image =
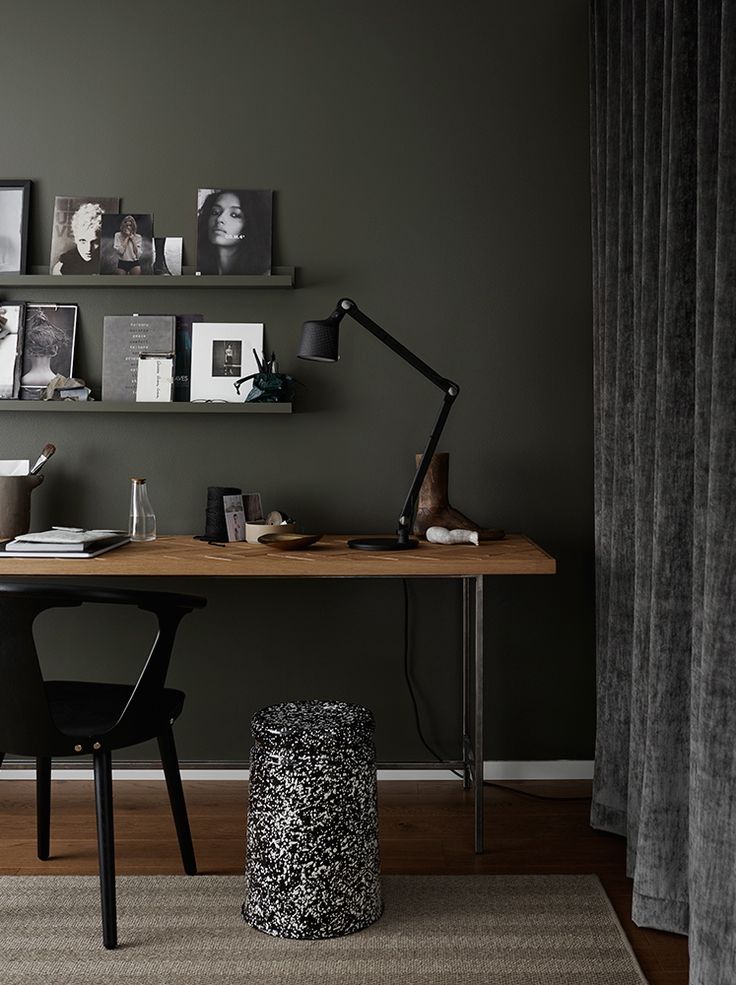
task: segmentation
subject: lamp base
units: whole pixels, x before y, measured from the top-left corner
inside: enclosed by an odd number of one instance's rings
[[[387,538],[380,538],[358,539],[348,541],[348,547],[354,549],[372,551],[394,551],[418,548],[419,544],[417,540],[410,539],[404,542],[400,542],[397,538]]]

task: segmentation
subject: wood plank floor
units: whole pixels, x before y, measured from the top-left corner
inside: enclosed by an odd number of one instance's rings
[[[622,839],[591,830],[588,823],[589,801],[590,784],[585,781],[531,781],[506,784],[543,798],[575,798],[571,799],[539,799],[487,786],[486,853],[477,857],[473,851],[473,795],[452,781],[390,781],[379,784],[382,868],[387,873],[463,874],[468,873],[598,873],[651,985],[688,985],[686,938],[636,927],[630,921],[631,883],[625,876],[625,845]],[[97,870],[93,793],[91,781],[54,781],[52,792],[51,861],[41,863],[35,855],[34,784],[29,781],[0,781],[0,874],[94,874]],[[180,873],[180,861],[163,782],[152,781],[117,781],[114,786],[118,874]],[[184,783],[200,873],[235,874],[243,872],[247,783],[197,781]]]

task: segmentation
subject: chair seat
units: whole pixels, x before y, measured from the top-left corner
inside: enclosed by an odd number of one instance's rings
[[[68,735],[86,737],[103,735],[117,722],[133,691],[133,685],[70,681],[46,681],[45,686],[51,715],[58,729]],[[156,737],[169,727],[170,722],[178,717],[182,710],[185,694],[179,690],[166,688],[161,693],[159,704],[160,716],[160,727],[152,731],[149,722],[135,742]]]

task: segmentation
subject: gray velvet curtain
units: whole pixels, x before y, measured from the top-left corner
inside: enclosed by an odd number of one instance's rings
[[[593,0],[591,23],[591,112],[593,212],[598,725],[592,825],[627,836],[629,873],[634,882],[633,918],[636,924],[690,934],[692,985],[736,985],[736,362],[736,0]]]

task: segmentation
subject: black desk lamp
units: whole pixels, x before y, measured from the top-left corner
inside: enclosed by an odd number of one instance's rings
[[[304,322],[301,343],[298,354],[299,358],[325,362],[334,362],[338,360],[339,338],[339,324],[346,313],[421,373],[444,392],[444,400],[415,474],[399,518],[396,538],[375,538],[348,541],[348,546],[357,549],[377,551],[392,551],[416,548],[419,541],[410,538],[420,489],[451,407],[459,392],[459,385],[441,376],[362,312],[352,300],[345,298],[339,300],[334,311],[325,320]]]

